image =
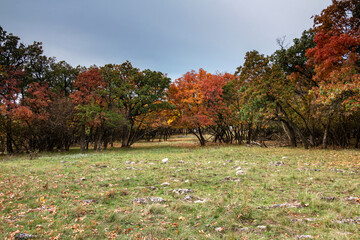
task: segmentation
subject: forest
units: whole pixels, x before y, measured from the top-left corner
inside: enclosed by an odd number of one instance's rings
[[[254,49],[246,53],[244,63],[231,73],[210,73],[203,69],[189,71],[173,82],[165,73],[149,69],[141,70],[127,61],[121,64],[107,64],[103,66],[77,67],[44,55],[41,41],[28,45],[22,43],[20,38],[0,27],[0,152],[9,154],[25,152],[68,150],[73,146],[79,146],[82,151],[91,148],[100,151],[118,142],[125,148],[140,140],[166,139],[173,134],[183,133],[194,134],[202,146],[211,141],[220,143],[243,144],[256,143],[266,147],[266,141],[275,141],[293,147],[301,146],[305,148],[358,148],[360,138],[360,5],[359,0],[335,1],[318,15],[314,16],[314,25],[289,44],[283,39],[278,39],[278,50],[268,57]]]

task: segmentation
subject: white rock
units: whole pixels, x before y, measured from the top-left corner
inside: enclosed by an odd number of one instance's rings
[[[160,185],[166,186],[170,186],[170,183],[166,182],[165,182]]]
[[[164,158],[162,161],[162,163],[168,163],[169,159],[168,158]]]
[[[236,170],[237,171],[243,169],[241,167],[237,167]]]
[[[185,183],[189,183],[189,182],[188,178],[186,181],[185,179]]]
[[[246,175],[246,172],[242,170],[240,170],[236,172],[236,175]]]

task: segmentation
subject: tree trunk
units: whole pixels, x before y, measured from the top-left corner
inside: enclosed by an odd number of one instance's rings
[[[6,145],[7,153],[9,154],[13,154],[14,152],[12,145],[13,140],[12,137],[12,125],[11,120],[8,120],[6,124]]]
[[[323,138],[322,145],[323,149],[327,149],[328,137],[330,126],[331,120],[330,116],[329,118],[325,128]]]
[[[356,139],[355,148],[359,148],[360,134],[360,129],[358,129],[357,132]]]
[[[285,121],[282,121],[282,125],[285,132],[288,137],[290,146],[293,147],[297,147],[296,135],[294,130],[293,127],[291,127],[289,123]]]
[[[81,130],[80,145],[81,151],[85,151],[86,143],[85,129],[85,125],[83,125],[81,126]]]
[[[128,147],[129,143],[129,136],[130,132],[128,126],[126,125],[123,126],[122,135],[122,143],[121,147],[124,148],[124,147]]]

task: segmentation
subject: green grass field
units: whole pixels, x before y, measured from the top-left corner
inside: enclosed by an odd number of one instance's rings
[[[194,138],[190,137],[172,138],[167,142],[141,142],[129,149],[116,148],[101,152],[90,151],[82,153],[75,149],[65,153],[41,153],[37,159],[29,160],[28,156],[0,157],[0,239],[14,239],[20,233],[27,233],[38,239],[312,239],[360,239],[360,152],[356,150],[310,150],[286,148],[264,148],[233,145],[198,147]],[[161,161],[168,157],[167,164]]]

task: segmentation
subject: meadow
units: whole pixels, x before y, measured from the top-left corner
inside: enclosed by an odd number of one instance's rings
[[[60,153],[40,153],[36,159],[32,160],[26,155],[0,157],[0,239],[24,239],[32,237],[36,239],[360,239],[360,176],[360,152],[356,150],[327,150],[317,149],[305,150],[300,148],[278,147],[261,148],[257,146],[215,145],[200,147],[192,136],[171,137],[168,142],[140,142],[127,149],[115,148],[100,152],[88,151],[83,153],[76,149]]]

